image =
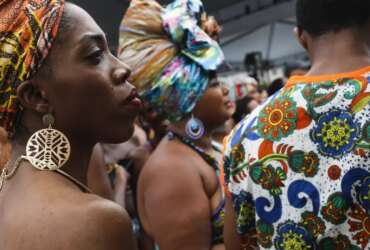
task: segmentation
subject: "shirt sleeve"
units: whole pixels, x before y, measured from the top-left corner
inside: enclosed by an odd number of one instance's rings
[[[229,136],[225,138],[224,143],[223,158],[223,162],[220,175],[222,184],[226,195],[232,200],[236,218],[237,232],[242,236],[248,236],[255,233],[256,228],[255,215],[255,204],[252,193],[247,190],[247,185],[242,185],[237,181],[233,179],[232,170],[238,168],[239,164],[243,164],[246,160],[240,152],[245,150],[241,141],[236,145],[231,145],[234,138],[234,131]],[[238,192],[234,191],[238,189]]]

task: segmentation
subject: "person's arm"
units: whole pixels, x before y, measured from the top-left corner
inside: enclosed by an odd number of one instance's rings
[[[139,204],[140,211],[144,211],[147,223],[150,227],[150,233],[159,246],[161,250],[186,250],[190,249],[195,250],[209,250],[211,247],[211,211],[209,199],[204,190],[204,184],[198,172],[192,166],[192,162],[188,160],[184,162],[185,157],[174,157],[169,156],[163,162],[158,171],[146,171],[139,181],[139,193],[143,194],[144,201]],[[150,166],[151,170],[157,168]]]
[[[241,239],[239,235],[236,230],[237,228],[236,222],[236,218],[233,206],[232,201],[229,197],[226,197],[225,219],[224,234],[225,245],[227,250],[242,250],[242,244]]]
[[[106,168],[106,164],[104,158],[104,153],[100,144],[97,144],[94,148],[92,156],[90,161],[88,173],[88,185],[94,193],[106,199],[114,201],[120,205],[125,208],[126,191],[129,175],[123,168],[119,167],[113,170],[115,173],[114,183],[114,187],[112,188]]]
[[[88,174],[88,185],[91,190],[96,194],[102,197],[110,200],[114,200],[114,193],[109,180],[106,168],[106,164],[104,160],[104,154],[100,144],[96,144],[93,151],[89,165]]]
[[[116,167],[114,171],[115,171],[115,175],[113,193],[113,200],[123,208],[128,209],[126,210],[130,211],[129,208],[126,203],[127,190],[127,186],[129,179],[129,174],[124,168],[120,167]]]

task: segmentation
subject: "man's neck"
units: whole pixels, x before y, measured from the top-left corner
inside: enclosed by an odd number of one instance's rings
[[[327,34],[315,39],[313,43],[310,55],[312,62],[311,70],[306,74],[311,76],[318,75],[327,75],[350,72],[355,71],[364,67],[370,66],[370,48],[365,36],[360,32],[349,29],[334,33]]]

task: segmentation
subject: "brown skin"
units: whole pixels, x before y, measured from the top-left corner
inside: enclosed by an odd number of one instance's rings
[[[114,201],[130,212],[134,210],[133,198],[131,191],[135,191],[136,183],[142,167],[143,167],[151,152],[145,145],[145,132],[139,127],[135,125],[135,133],[128,142],[117,144],[99,144],[95,145],[89,165],[88,174],[88,187],[96,194],[107,199]],[[133,167],[126,170],[124,165],[121,167],[116,167],[114,170],[114,183],[112,184],[107,171],[107,165],[119,163],[121,159],[128,159],[133,161]]]
[[[114,200],[114,194],[107,172],[106,164],[104,160],[104,154],[101,145],[97,144],[94,148],[88,170],[88,187],[96,194],[106,199]]]
[[[125,198],[132,199],[132,197],[126,197],[126,193],[128,186],[127,184],[130,183],[130,188],[136,187],[136,182],[141,169],[151,153],[147,147],[145,147],[145,132],[139,127],[135,125],[135,133],[127,142],[119,144],[102,144],[98,143],[94,148],[89,166],[88,175],[88,185],[94,193],[108,199],[113,200],[130,211],[129,207],[126,206],[125,202]],[[119,163],[119,161],[124,159],[129,159],[133,161],[133,167],[127,169],[120,167],[115,168],[113,188],[107,170],[107,165]],[[133,202],[129,202],[129,206]],[[131,172],[127,172],[128,169]]]
[[[259,103],[255,100],[251,100],[247,105],[247,110],[251,110],[249,111],[251,112],[255,109],[261,104]]]
[[[258,102],[259,102],[261,98],[261,94],[258,92],[257,85],[253,84],[250,84],[248,87],[248,96],[257,101]]]
[[[96,144],[93,151],[88,170],[88,175],[87,182],[88,186],[92,191],[93,193],[98,195],[106,199],[114,201],[118,204],[123,208],[126,208],[126,204],[125,200],[126,196],[126,191],[129,178],[129,173],[125,169],[121,168],[116,168],[115,171],[114,188],[112,188],[107,171],[106,164],[104,157],[104,152],[103,152],[101,144]]]
[[[370,30],[370,20],[369,23],[360,28],[351,28],[345,29],[335,32],[330,32],[320,36],[312,36],[306,31],[295,28],[294,31],[299,42],[307,51],[311,60],[312,66],[306,76],[313,76],[328,75],[355,71],[370,65],[370,36],[368,31]],[[225,233],[225,243],[229,250],[239,250],[243,249],[241,245],[236,244],[233,241],[239,237],[232,220],[228,220],[227,223]],[[233,210],[231,210],[229,206],[226,210],[226,217],[231,218],[235,215]],[[253,235],[246,235],[244,239],[253,241]],[[256,244],[249,244],[250,246],[254,245],[256,248]]]
[[[8,136],[6,132],[3,128],[0,127],[0,170],[3,168],[8,161],[10,157],[11,153],[11,145],[8,140]]]
[[[18,88],[18,96],[24,108],[21,128],[12,142],[13,149],[11,159],[11,164],[24,153],[27,140],[32,133],[45,127],[42,123],[42,115],[49,112],[53,113],[56,119],[55,128],[66,134],[70,141],[72,149],[70,159],[62,169],[83,183],[87,182],[87,169],[93,147],[99,141],[111,143],[127,140],[132,135],[134,118],[138,112],[131,101],[128,105],[126,101],[134,89],[126,80],[129,74],[129,68],[109,53],[104,34],[91,17],[83,9],[68,3],[65,10],[73,24],[73,28],[64,34],[59,34],[58,39],[49,56],[48,62],[53,72],[48,73],[42,72],[36,77],[21,84]],[[130,220],[125,210],[114,203],[92,194],[83,193],[74,183],[54,172],[36,170],[27,162],[22,162],[15,176],[6,182],[4,188],[0,194],[0,245],[2,250],[35,250],[42,249],[95,250],[136,249]]]
[[[212,135],[213,140],[219,143],[223,144],[225,137],[227,137],[232,130],[235,124],[233,119],[230,119],[225,122],[225,124],[221,127],[222,129],[221,131],[220,128],[215,132]],[[234,111],[233,112],[234,114]]]
[[[224,229],[225,245],[226,249],[240,249],[241,244],[242,246],[242,241],[240,236],[239,235],[234,233],[236,226],[236,216],[234,212],[232,201],[229,197],[226,197],[226,208],[227,214],[225,214],[225,225]]]
[[[88,175],[88,185],[94,193],[115,202],[127,210],[131,217],[136,216],[136,189],[138,177],[142,168],[149,157],[151,152],[151,147],[145,143],[146,138],[145,133],[140,127],[135,126],[135,132],[129,141],[121,144],[108,144],[103,145],[99,143],[94,147],[94,149],[89,166]],[[115,169],[114,187],[113,189],[107,172],[107,163],[116,163],[123,159],[129,159],[133,161],[133,167],[131,168],[129,173],[123,168],[119,167]],[[138,237],[138,247],[142,250],[153,250],[154,246],[150,238],[142,231]]]
[[[265,102],[268,98],[268,94],[266,90],[262,90],[259,94],[259,98],[257,100],[259,104],[261,104]]]
[[[298,28],[294,30],[296,36],[301,45],[307,50],[312,63],[312,67],[306,75],[309,76],[322,75],[326,75],[349,72],[357,70],[370,65],[370,52],[369,54],[370,40],[369,32],[370,26],[370,20],[364,27],[358,28],[349,28],[334,32],[327,33],[318,37],[312,36],[307,32]]]
[[[138,201],[139,213],[144,229],[159,245],[161,250],[204,250],[220,250],[225,249],[223,245],[211,246],[211,216],[219,205],[222,198],[222,191],[215,172],[196,152],[176,139],[170,141],[165,137],[146,163],[140,176],[138,186]],[[231,117],[232,109],[228,105],[228,90],[220,86],[216,79],[212,79],[207,90],[194,109],[194,115],[204,123],[206,130],[206,135],[195,143],[209,153],[214,154],[211,145],[211,132]],[[170,125],[171,130],[184,135],[186,120]]]
[[[167,120],[162,118],[160,115],[147,105],[146,104],[140,117],[140,125],[145,131],[147,135],[147,138],[152,141],[154,147],[157,145],[166,134],[168,129],[169,124]]]

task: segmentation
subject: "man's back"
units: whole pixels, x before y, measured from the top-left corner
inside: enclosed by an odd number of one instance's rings
[[[227,141],[224,165],[225,184],[235,207],[238,232],[242,235],[247,235],[257,231],[258,243],[261,249],[350,249],[369,249],[370,243],[370,71],[369,67],[352,73],[328,76],[292,78],[284,89],[256,110],[240,124],[235,129]]]

